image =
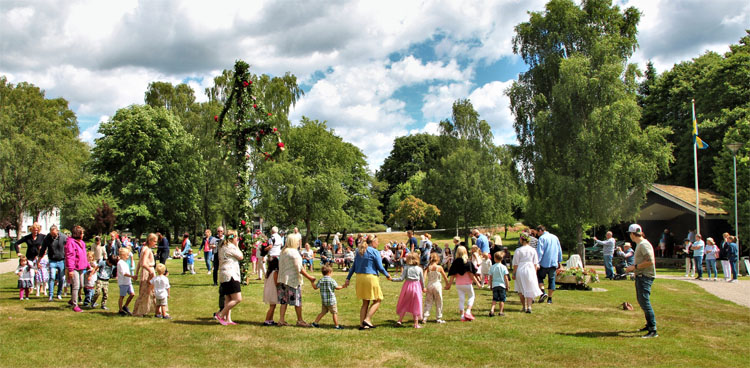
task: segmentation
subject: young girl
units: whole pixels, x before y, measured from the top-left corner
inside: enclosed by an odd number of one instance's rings
[[[95,261],[94,252],[88,250],[87,254],[87,258],[89,265],[87,269],[84,274],[84,296],[83,307],[87,307],[91,304],[95,289],[97,280],[98,263]]]
[[[402,270],[402,264],[403,248],[403,244],[399,243],[394,250],[394,265],[396,269],[396,273],[400,273]]]
[[[278,281],[278,273],[279,265],[277,257],[272,257],[268,263],[268,268],[265,274],[266,279],[264,283],[263,298],[263,302],[270,305],[266,314],[266,318],[263,324],[265,326],[272,326],[277,324],[273,319],[275,309],[278,302],[278,297],[276,285]]]
[[[38,259],[37,268],[35,274],[36,296],[40,296],[40,291],[43,292],[43,296],[47,296],[47,285],[49,281],[49,263],[47,253],[42,258]]]
[[[19,296],[19,300],[29,300],[30,290],[33,286],[34,272],[27,259],[24,255],[19,255],[19,265],[15,272],[19,278],[18,282]]]
[[[442,292],[443,286],[441,282],[441,276],[447,285],[448,280],[443,268],[439,265],[440,257],[437,253],[432,253],[430,256],[430,263],[424,272],[427,285],[426,286],[426,293],[423,317],[423,323],[426,323],[430,314],[430,310],[434,302],[436,309],[436,322],[441,324],[446,322],[442,318],[442,311],[443,305]]]
[[[444,269],[450,269],[451,265],[453,261],[453,257],[451,249],[449,248],[447,244],[446,244],[444,248],[444,252],[443,263],[442,265]]]
[[[459,298],[459,308],[461,317],[461,321],[471,321],[475,319],[471,311],[475,297],[472,285],[475,281],[478,285],[480,283],[476,274],[476,268],[469,258],[466,248],[463,246],[458,246],[456,252],[456,257],[448,273],[450,277],[449,281],[446,286],[446,290],[449,290],[451,285],[455,282]],[[464,303],[466,300],[466,308],[464,313]]]
[[[405,266],[401,277],[393,279],[392,281],[404,281],[398,301],[397,306],[397,313],[400,317],[396,325],[401,326],[406,313],[412,313],[414,322],[414,328],[423,328],[419,324],[419,320],[422,315],[422,294],[425,290],[423,269],[420,266],[420,256],[415,252],[407,256],[407,266]]]
[[[482,262],[482,256],[479,247],[475,245],[474,244],[471,248],[471,250],[470,259],[476,270],[477,275],[479,275]]]
[[[515,250],[513,257],[513,278],[515,281],[515,289],[518,293],[525,313],[531,313],[531,306],[534,298],[543,294],[539,286],[537,276],[537,272],[539,268],[539,264],[537,251],[529,245],[529,239],[527,234],[522,233],[519,240],[522,246]]]
[[[482,260],[480,269],[481,283],[481,288],[485,288],[488,287],[489,281],[489,275],[490,267],[493,266],[488,254],[482,254],[481,256]]]

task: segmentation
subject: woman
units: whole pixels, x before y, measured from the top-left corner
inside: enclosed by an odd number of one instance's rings
[[[154,288],[150,281],[155,275],[155,259],[153,249],[157,247],[158,236],[154,233],[150,233],[147,238],[146,245],[142,248],[138,264],[135,273],[136,277],[136,281],[140,279],[139,290],[139,294],[136,300],[134,307],[133,315],[141,317],[145,316],[150,313],[156,314]]]
[[[383,294],[379,284],[378,273],[385,275],[390,282],[391,278],[389,274],[383,267],[379,252],[377,251],[378,243],[378,238],[374,235],[369,235],[366,241],[358,245],[353,265],[349,271],[344,287],[348,287],[353,273],[357,273],[356,286],[356,293],[358,298],[362,300],[362,304],[360,312],[360,330],[370,329],[375,327],[372,323],[372,318],[378,309],[383,299]]]
[[[537,271],[539,268],[539,264],[537,251],[529,245],[529,236],[523,232],[520,237],[521,246],[515,251],[512,262],[513,266],[513,278],[515,281],[515,289],[518,293],[525,313],[531,313],[531,307],[534,298],[543,294],[539,287],[537,276]]]
[[[314,254],[314,252],[312,251],[309,243],[305,243],[305,249],[301,251],[303,266],[308,267],[311,272],[313,272]]]
[[[227,233],[227,241],[221,244],[218,251],[219,259],[219,271],[220,293],[224,299],[224,308],[216,314],[216,319],[223,325],[236,325],[231,318],[231,309],[242,301],[240,279],[240,263],[243,259],[243,255],[238,246],[239,242],[239,238],[235,230],[229,230]]]
[[[183,240],[181,246],[180,256],[183,261],[183,274],[185,274],[189,271],[188,268],[188,256],[191,250],[192,245],[189,238],[189,233],[185,232],[183,235]]]
[[[724,281],[731,281],[731,267],[730,263],[728,259],[728,255],[730,239],[729,240],[730,234],[726,232],[722,234],[723,240],[719,253],[719,259],[721,262],[722,269],[724,276]]]
[[[73,312],[82,312],[82,310],[78,305],[78,300],[80,291],[84,283],[84,277],[83,273],[89,265],[86,250],[86,245],[83,239],[84,232],[82,226],[75,226],[72,231],[71,236],[67,238],[64,250],[65,256],[65,267],[67,271],[68,282],[71,286],[71,298],[68,303],[73,307]]]
[[[389,243],[387,243],[384,248],[384,250],[380,252],[381,259],[385,269],[387,270],[391,266],[392,262],[393,254]]]
[[[298,228],[295,227],[292,234],[287,235],[286,245],[279,258],[279,267],[277,283],[277,290],[278,304],[280,304],[280,315],[279,326],[285,326],[289,325],[285,321],[285,315],[288,305],[294,306],[297,318],[297,326],[304,327],[310,327],[302,318],[301,290],[302,280],[302,276],[306,277],[312,284],[316,280],[306,272],[302,265],[302,259],[299,250],[301,239]]]
[[[201,241],[201,246],[204,253],[204,259],[207,269],[207,274],[212,274],[212,264],[213,254],[211,246],[211,242],[212,234],[210,229],[205,229],[204,236]]]
[[[718,276],[717,272],[716,261],[718,257],[719,253],[719,249],[712,237],[706,238],[705,254],[706,266],[708,275],[708,279],[711,279],[711,275],[713,271],[713,280],[716,281]]]

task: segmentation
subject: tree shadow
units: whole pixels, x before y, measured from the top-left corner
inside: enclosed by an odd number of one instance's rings
[[[43,306],[39,307],[26,307],[23,309],[30,311],[58,311],[66,309],[65,307],[61,306]]]
[[[558,332],[557,334],[562,336],[585,337],[589,338],[612,337],[634,337],[639,332],[630,330],[632,331],[586,331],[571,333],[566,333]]]

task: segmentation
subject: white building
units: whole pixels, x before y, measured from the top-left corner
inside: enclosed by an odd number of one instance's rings
[[[38,222],[41,227],[41,233],[46,234],[49,232],[49,228],[53,225],[60,227],[60,212],[59,208],[55,208],[51,211],[47,212],[42,212],[39,217]],[[21,229],[21,236],[27,235],[30,231],[30,228],[34,222],[33,216],[27,212],[28,213],[24,213]],[[15,239],[16,237],[16,230],[11,230],[9,234],[6,234],[5,229],[0,229],[0,237],[4,237],[8,236]]]

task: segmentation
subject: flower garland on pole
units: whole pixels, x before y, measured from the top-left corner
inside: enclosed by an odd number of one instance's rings
[[[213,117],[218,124],[215,138],[227,149],[227,158],[234,165],[236,172],[236,181],[234,185],[236,217],[234,225],[241,237],[248,221],[252,221],[252,206],[250,199],[252,195],[250,181],[253,165],[251,160],[253,155],[260,155],[264,161],[275,160],[286,148],[279,131],[273,124],[274,115],[267,108],[265,103],[253,94],[254,87],[248,64],[241,60],[237,60],[234,67],[234,74],[231,91],[220,114]],[[244,282],[247,265],[250,261],[252,248],[249,242],[243,242],[242,247],[244,258],[241,269],[242,278]],[[263,149],[269,139],[275,142],[275,148],[270,152]]]

